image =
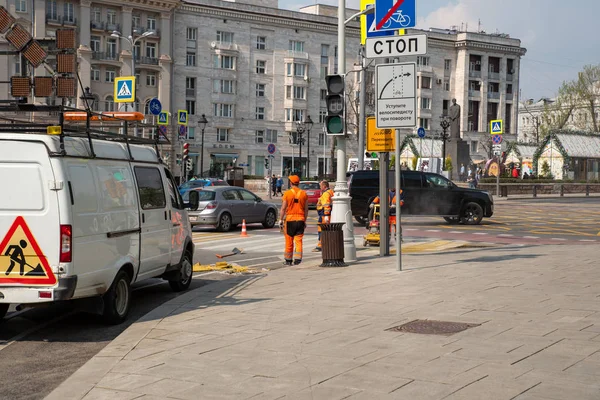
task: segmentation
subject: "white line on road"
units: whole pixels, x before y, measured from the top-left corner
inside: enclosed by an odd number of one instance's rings
[[[567,239],[563,238],[551,238],[551,240],[564,241],[568,240]]]
[[[501,237],[514,237],[514,235],[510,234],[499,234],[496,236]]]
[[[442,232],[439,230],[425,230],[428,232]]]
[[[477,232],[472,234],[476,235],[488,235],[488,233],[480,232]]]
[[[523,238],[530,239],[538,239],[541,237],[531,236],[523,236]]]
[[[581,242],[596,242],[596,240],[588,239],[580,239]]]
[[[448,233],[455,234],[460,234],[465,232],[459,231],[451,231]]]

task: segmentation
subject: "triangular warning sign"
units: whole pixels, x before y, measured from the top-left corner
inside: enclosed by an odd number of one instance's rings
[[[180,117],[179,120],[181,123],[185,123],[187,119],[187,117],[185,113],[180,113]]]
[[[160,113],[159,116],[159,122],[164,123],[166,122],[166,114],[164,113]]]
[[[23,217],[18,216],[13,223],[0,244],[0,284],[7,283],[17,283],[29,285],[38,285],[51,286],[56,284],[57,280],[51,269],[47,259],[41,250],[37,242],[32,234]]]
[[[120,89],[117,95],[119,97],[131,97],[131,92],[128,86],[127,81],[123,81]]]
[[[494,122],[496,123],[493,123],[492,127],[492,131],[495,132],[499,132],[501,130],[500,127],[499,123],[498,122]]]

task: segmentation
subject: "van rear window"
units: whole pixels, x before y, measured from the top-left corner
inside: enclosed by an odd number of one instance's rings
[[[45,188],[48,183],[43,179],[44,175],[39,164],[35,163],[0,163],[0,186],[2,189],[2,194],[0,197],[0,210],[5,211],[40,211],[45,209],[46,200],[45,195]]]

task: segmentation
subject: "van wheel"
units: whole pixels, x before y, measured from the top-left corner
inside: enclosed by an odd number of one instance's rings
[[[7,312],[10,305],[11,304],[4,303],[2,304],[0,304],[0,320],[3,319]]]
[[[188,289],[192,281],[193,265],[192,257],[189,251],[185,251],[179,270],[178,279],[174,280],[169,280],[169,284],[171,288],[175,292],[180,292]]]
[[[264,228],[269,229],[274,227],[275,225],[276,219],[276,215],[275,213],[272,209],[267,212],[264,222],[262,224]]]
[[[483,217],[483,209],[478,203],[474,202],[470,202],[465,204],[462,211],[461,222],[466,225],[479,225]]]
[[[217,229],[218,230],[222,232],[227,232],[231,229],[232,223],[231,216],[227,213],[223,213],[220,217],[218,222]]]
[[[121,270],[116,276],[109,290],[103,295],[104,305],[103,319],[109,324],[115,325],[124,322],[130,309],[131,301],[131,290],[130,283],[131,279],[125,271]]]
[[[446,222],[452,225],[458,224],[460,222],[460,218],[458,217],[443,217]]]
[[[355,220],[362,226],[367,227],[368,217],[362,216],[355,216]]]

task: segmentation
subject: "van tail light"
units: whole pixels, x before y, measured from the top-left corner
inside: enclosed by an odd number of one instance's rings
[[[218,205],[218,203],[214,201],[209,203],[208,203],[205,208],[206,209],[216,209]]]
[[[72,261],[72,225],[60,225],[60,262],[67,263]]]

